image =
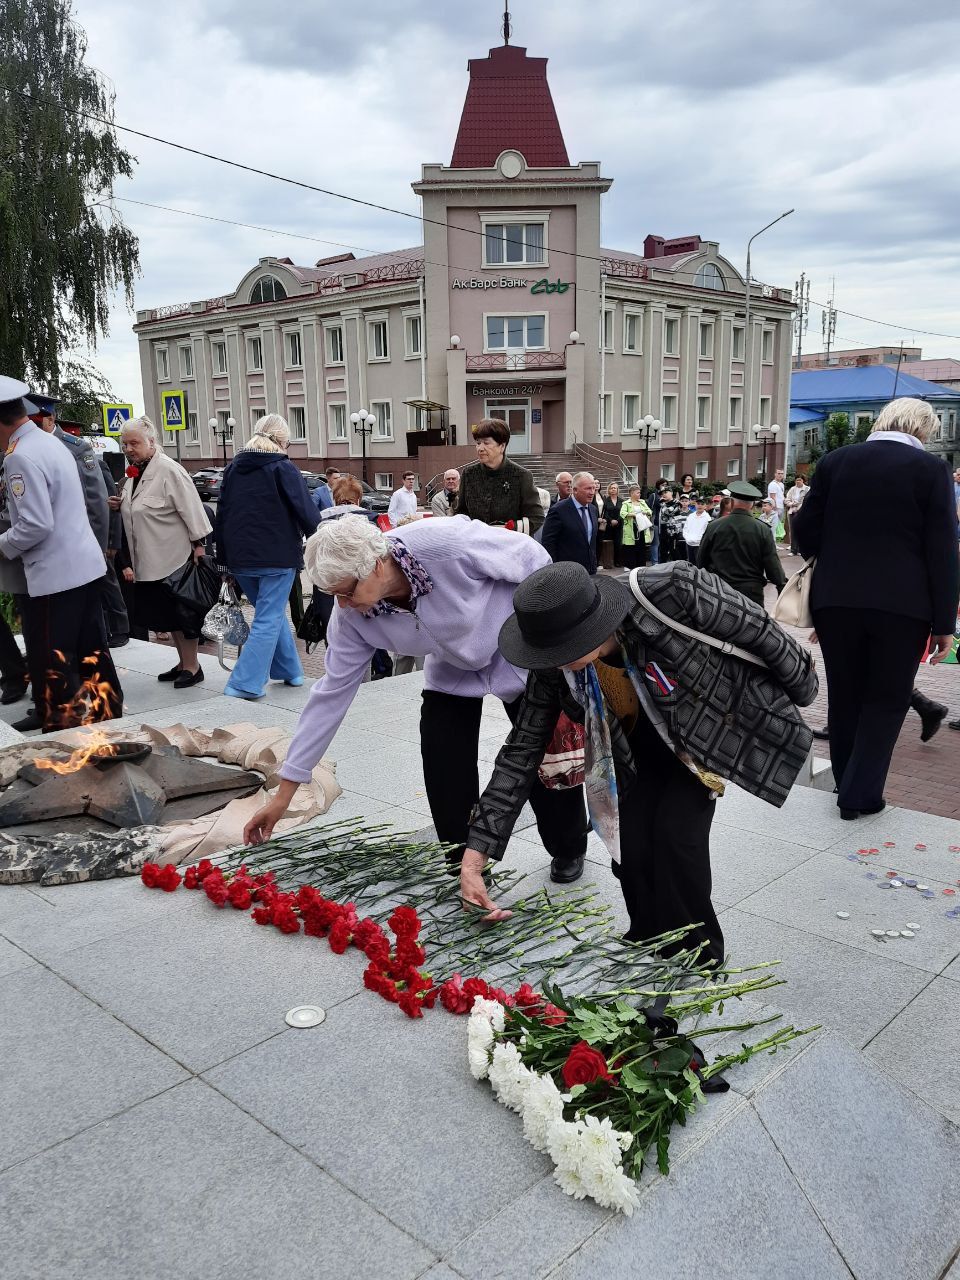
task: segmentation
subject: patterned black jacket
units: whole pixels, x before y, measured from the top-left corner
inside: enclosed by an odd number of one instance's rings
[[[524,518],[529,519],[531,535],[543,524],[544,515],[532,473],[505,457],[498,469],[492,470],[479,461],[468,464],[462,469],[456,512],[488,524],[498,525]]]
[[[779,807],[784,802],[809,753],[813,735],[796,708],[813,702],[819,686],[811,655],[764,611],[714,575],[682,561],[640,570],[640,589],[662,612],[688,626],[753,653],[767,665],[765,669],[680,634],[649,614],[635,602],[620,631],[626,647],[643,679],[642,708],[668,746],[680,756]],[[579,721],[583,714],[559,668],[531,672],[515,725],[497,758],[494,773],[474,813],[467,846],[490,857],[501,859],[519,812],[528,797],[561,710]],[[610,727],[619,787],[643,785],[643,760],[634,760],[620,723],[611,716]]]

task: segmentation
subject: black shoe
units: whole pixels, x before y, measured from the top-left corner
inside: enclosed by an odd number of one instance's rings
[[[22,732],[26,732],[42,728],[42,720],[36,708],[32,705],[26,715],[19,720],[12,723],[11,727],[16,730]]]
[[[198,667],[197,671],[193,673],[181,670],[174,681],[174,689],[179,690],[187,688],[200,683],[204,680],[204,672],[202,667]]]
[[[108,638],[108,648],[115,648],[122,647],[130,643],[130,635],[122,635],[120,636],[112,636]]]
[[[960,718],[948,722],[948,727],[953,730],[960,730]]]
[[[21,686],[3,690],[0,701],[4,705],[11,705],[21,700],[26,696],[28,687],[26,683]]]
[[[157,676],[158,681],[163,682],[172,682],[177,680],[183,672],[179,664],[168,671],[162,673]]]
[[[829,726],[825,725],[822,729],[813,729],[812,734],[814,739],[819,740],[829,740]]]
[[[862,816],[871,816],[880,813],[885,809],[886,805],[884,800],[877,806],[866,810],[860,809],[850,809],[840,808],[840,815],[843,820],[854,820]]]
[[[948,713],[948,707],[942,704],[931,703],[929,707],[925,708],[920,714],[921,722],[921,742],[926,743],[936,734]]]
[[[562,860],[554,857],[551,862],[550,878],[552,882],[564,884],[573,882],[579,879],[583,874],[585,861],[585,854],[572,859]]]

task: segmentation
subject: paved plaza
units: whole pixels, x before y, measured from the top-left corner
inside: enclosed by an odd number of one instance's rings
[[[646,1176],[640,1208],[629,1220],[567,1197],[552,1182],[550,1161],[525,1143],[519,1124],[467,1070],[465,1021],[439,1010],[414,1023],[361,988],[362,962],[214,911],[200,895],[149,893],[136,879],[44,889],[0,887],[0,1035],[5,1121],[0,1138],[0,1238],[5,1274],[23,1280],[241,1276],[454,1277],[682,1277],[709,1267],[714,1277],[958,1280],[960,1236],[960,917],[947,916],[960,878],[959,823],[897,807],[857,824],[840,823],[830,791],[797,788],[780,812],[734,789],[720,802],[713,838],[716,901],[734,963],[779,959],[786,984],[773,993],[789,1021],[824,1028],[783,1053],[731,1071],[732,1092],[712,1097],[687,1129],[674,1134],[672,1174]],[[345,792],[324,821],[354,815],[416,831],[430,828],[418,751],[419,674],[364,686],[329,752]],[[206,684],[178,694],[154,677],[170,663],[168,648],[135,642],[119,653],[131,722],[210,726],[244,721],[293,728],[308,691],[275,686],[254,705],[219,697],[225,674],[205,656]],[[507,859],[526,874],[517,893],[546,882],[546,855],[526,814]],[[481,754],[489,770],[507,723],[493,702],[485,708]],[[622,915],[618,890],[595,843],[586,876]],[[328,1019],[314,1030],[289,1030],[283,1014],[300,1002],[321,1004]],[[876,887],[891,868],[930,885],[934,897]],[[869,930],[902,927],[909,920],[922,926],[913,938],[877,942]]]

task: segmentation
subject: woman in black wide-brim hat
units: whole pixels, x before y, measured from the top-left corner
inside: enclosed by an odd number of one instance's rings
[[[811,656],[762,610],[714,576],[682,561],[634,571],[629,584],[590,575],[579,565],[563,561],[540,569],[518,587],[514,597],[515,612],[500,629],[500,650],[510,664],[530,671],[524,698],[473,819],[461,876],[462,897],[489,910],[491,921],[505,916],[488,895],[481,874],[488,858],[501,858],[521,808],[540,770],[562,713],[583,726],[586,789],[592,825],[609,851],[630,918],[629,940],[640,940],[688,926],[691,933],[664,952],[701,944],[703,957],[720,962],[724,952],[723,934],[711,901],[710,829],[725,777],[771,803],[782,805],[808,754],[812,735],[796,708],[811,703],[818,688]]]

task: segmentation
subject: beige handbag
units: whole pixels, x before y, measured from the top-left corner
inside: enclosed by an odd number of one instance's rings
[[[804,566],[789,578],[780,594],[772,613],[773,619],[782,625],[804,629],[813,627],[813,622],[810,603],[813,577],[816,560],[814,558],[807,561]]]

